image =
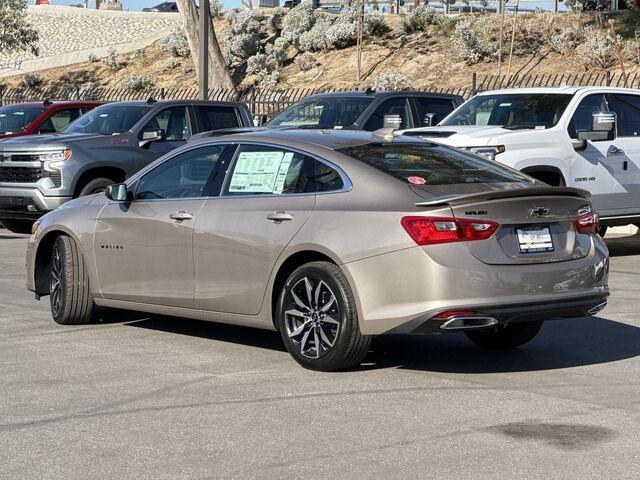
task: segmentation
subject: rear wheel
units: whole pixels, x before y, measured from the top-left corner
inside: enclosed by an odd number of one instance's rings
[[[33,220],[13,219],[0,219],[0,221],[5,228],[10,231],[14,233],[25,234],[30,234],[34,222]]]
[[[75,241],[67,236],[59,236],[53,246],[50,264],[50,302],[52,317],[57,323],[66,325],[87,323],[91,321],[94,307],[93,300],[90,293],[88,272],[82,255]]]
[[[465,332],[469,339],[479,346],[484,348],[495,349],[506,349],[518,347],[527,343],[533,339],[541,329],[543,322],[524,322],[513,324],[501,325],[495,328],[478,330],[472,330]]]
[[[106,178],[97,178],[88,182],[79,192],[79,196],[83,196],[103,192],[105,191],[106,187],[115,183],[113,180]]]
[[[276,319],[286,348],[296,361],[306,368],[323,371],[330,371],[349,368],[360,363],[369,349],[372,337],[360,333],[353,294],[349,285],[341,270],[335,265],[329,262],[312,262],[298,268],[290,275],[281,292],[276,310]]]

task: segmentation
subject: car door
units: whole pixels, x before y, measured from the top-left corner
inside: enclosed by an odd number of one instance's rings
[[[163,155],[185,144],[188,139],[191,135],[193,130],[187,106],[181,105],[168,107],[161,110],[150,119],[146,123],[137,134],[138,141],[142,140],[142,137],[145,132],[163,132],[163,139],[149,143],[142,147],[141,156],[142,163],[137,168],[141,168]]]
[[[94,242],[95,256],[101,293],[105,298],[182,307],[193,307],[195,280],[193,250],[193,229],[196,219],[218,169],[222,151],[221,146],[203,146],[180,153],[168,159],[144,174],[132,184],[133,200],[129,202],[109,202],[98,216]]]
[[[315,197],[309,189],[308,157],[298,152],[281,147],[253,144],[241,144],[237,149],[219,197],[206,200],[197,221],[194,236],[194,250],[196,277],[196,308],[221,312],[254,315],[259,313],[268,280],[278,258],[288,243],[307,220],[314,205]]]
[[[624,169],[625,156],[624,151],[625,146],[623,138],[617,138],[613,140],[597,141],[587,141],[585,149],[571,150],[571,178],[566,181],[571,186],[582,188],[591,192],[594,208],[602,214],[610,214],[626,206],[629,201],[626,189],[626,173]],[[582,98],[572,116],[567,129],[570,138],[576,140],[580,131],[588,131],[592,129],[593,113],[610,111],[608,102],[604,94],[591,94]]]
[[[624,155],[620,155],[625,178],[625,185],[627,193],[627,200],[623,205],[632,211],[628,213],[636,213],[640,211],[640,95],[632,94],[621,94],[615,93],[608,96],[609,108],[617,114],[617,133],[624,146]]]

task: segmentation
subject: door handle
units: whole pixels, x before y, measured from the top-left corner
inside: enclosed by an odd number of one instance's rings
[[[171,214],[168,216],[173,220],[180,222],[186,220],[191,220],[193,217],[193,215],[189,213],[183,211],[179,211]]]
[[[294,216],[285,212],[281,211],[279,211],[267,215],[267,219],[276,223],[280,223],[284,221],[290,221],[294,219]]]

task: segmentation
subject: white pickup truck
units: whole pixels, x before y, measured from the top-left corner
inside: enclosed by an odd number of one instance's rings
[[[554,186],[564,185],[578,187],[591,192],[594,206],[601,216],[602,235],[607,226],[635,224],[640,226],[640,90],[603,87],[554,87],[511,89],[483,92],[471,98],[442,120],[437,126],[406,130],[398,133],[420,137],[467,150],[500,162]]]

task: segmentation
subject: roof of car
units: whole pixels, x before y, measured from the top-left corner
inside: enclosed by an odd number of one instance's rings
[[[627,92],[637,94],[638,90],[613,87],[599,86],[561,86],[559,87],[542,87],[520,88],[512,88],[479,92],[478,95],[507,94],[570,94],[572,95],[580,91],[588,92],[593,91]]]
[[[57,101],[45,102],[47,101],[39,102],[27,102],[21,103],[18,105],[30,108],[44,107],[48,108],[54,106],[66,106],[99,105],[103,104],[105,102],[93,101],[83,101]]]
[[[187,99],[183,100],[159,100],[152,99],[148,100],[136,100],[113,102],[111,104],[135,106],[155,106],[178,105],[244,105],[244,102],[234,101],[223,101],[201,100],[191,100]]]
[[[400,135],[394,135],[390,129],[385,129],[373,132],[357,130],[325,129],[291,129],[262,130],[258,131],[228,135],[220,137],[210,137],[203,140],[205,142],[255,142],[273,143],[291,146],[298,144],[305,144],[328,148],[332,150],[374,143],[423,143],[427,144],[432,143]]]
[[[364,91],[347,91],[323,93],[314,94],[302,99],[305,100],[316,98],[328,98],[351,97],[357,97],[374,98],[377,96],[400,95],[429,96],[447,98],[458,98],[460,95],[422,91],[382,91],[366,90]]]

